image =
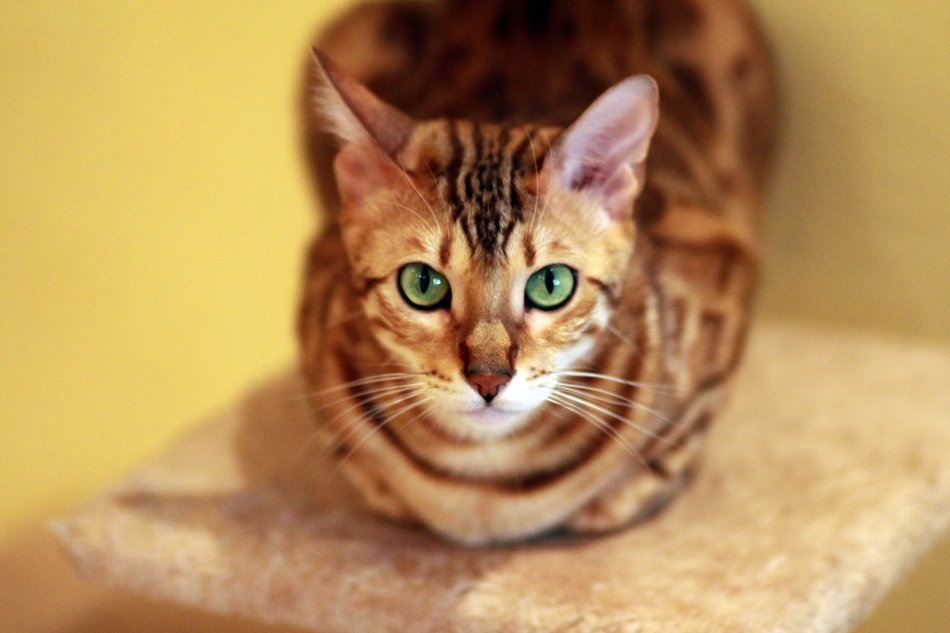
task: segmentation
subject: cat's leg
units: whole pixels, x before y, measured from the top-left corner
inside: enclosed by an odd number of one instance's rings
[[[647,519],[659,510],[689,484],[697,468],[704,438],[698,434],[691,437],[680,446],[651,461],[654,467],[639,471],[631,477],[610,488],[583,507],[567,521],[566,526],[569,530],[580,533],[598,533],[618,529],[631,523]]]

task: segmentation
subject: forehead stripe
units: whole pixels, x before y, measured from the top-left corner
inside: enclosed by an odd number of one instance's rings
[[[463,210],[463,206],[459,197],[458,186],[457,182],[462,164],[464,151],[459,135],[456,121],[451,119],[447,121],[447,134],[449,141],[451,150],[449,162],[446,168],[445,177],[448,188],[448,201],[452,209],[453,220],[457,221]]]

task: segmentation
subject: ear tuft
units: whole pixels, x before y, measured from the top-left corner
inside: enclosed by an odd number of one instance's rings
[[[602,95],[571,125],[558,138],[544,167],[546,182],[556,182],[568,190],[586,192],[599,197],[610,218],[615,221],[632,216],[633,203],[643,186],[645,160],[658,120],[658,89],[654,80],[646,75],[630,77],[615,85]]]
[[[405,144],[412,133],[415,123],[409,116],[384,102],[358,81],[350,77],[318,49],[313,49],[316,75],[314,101],[317,110],[324,119],[326,128],[346,143],[361,143],[369,141],[376,145],[388,156],[394,157]]]

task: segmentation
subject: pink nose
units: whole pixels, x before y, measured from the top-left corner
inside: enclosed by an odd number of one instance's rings
[[[511,380],[511,375],[500,373],[476,373],[467,375],[466,379],[469,383],[485,400],[487,404],[496,396],[503,386]]]

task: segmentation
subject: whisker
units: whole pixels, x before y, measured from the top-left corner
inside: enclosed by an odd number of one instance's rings
[[[539,169],[537,160],[537,156],[533,142],[532,135],[533,137],[533,130],[529,130],[527,134],[527,139],[532,153],[532,157],[534,165],[534,171],[535,177],[538,177],[538,173]],[[532,214],[532,220],[529,228],[529,232],[533,232],[537,218],[538,202],[539,198],[536,194],[534,208]]]
[[[542,221],[547,209],[549,205],[550,200],[552,196],[547,194],[544,197],[544,204],[538,217],[538,223],[540,224]],[[537,203],[537,198],[536,201]]]
[[[389,372],[391,373],[376,374],[333,386],[329,388],[308,393],[301,396],[304,398],[309,398],[357,386],[413,377],[422,375],[422,372]]]
[[[637,351],[639,348],[631,339],[621,332],[614,326],[608,321],[605,325],[605,329],[609,332],[613,334],[622,341]]]
[[[564,398],[575,403],[579,406],[584,406],[607,416],[618,421],[628,427],[644,434],[662,443],[670,444],[668,439],[658,434],[619,415],[614,412],[584,398],[577,392],[569,393],[558,393],[559,397]]]
[[[295,470],[301,470],[306,468],[309,464],[310,454],[312,449],[317,448],[323,449],[326,447],[314,445],[322,444],[321,440],[321,436],[325,435],[326,429],[318,428],[309,434],[300,445],[300,449],[292,462],[300,466]],[[322,461],[326,461],[330,453],[325,450],[314,451],[313,462]]]
[[[385,383],[392,382],[399,380],[408,380],[408,378],[388,378],[384,380],[377,380],[346,386],[351,388],[360,389],[360,394],[373,393],[380,389],[388,389],[405,386],[405,384],[386,385]],[[297,401],[304,400],[312,401],[323,396],[327,396],[335,392],[340,391],[340,389],[333,388],[319,391],[313,391],[295,396],[289,399]],[[349,393],[340,400],[331,402],[327,404],[321,404],[315,411],[334,402],[339,402],[351,397]]]
[[[361,402],[374,397],[384,395],[406,391],[417,388],[417,384],[410,384],[408,385],[396,385],[363,391],[356,397],[356,401]],[[329,402],[321,403],[313,406],[311,411],[317,412],[335,405],[354,400],[354,395],[347,395]]]
[[[624,397],[609,391],[581,384],[564,381],[559,384],[564,388],[568,388],[576,392],[591,392],[604,395],[590,397],[596,397],[602,402],[607,401],[608,404],[623,404],[642,409],[668,424],[672,422],[669,418],[655,409],[635,400]],[[609,396],[612,399],[608,401],[605,396]]]
[[[432,208],[417,187],[412,178],[403,165],[397,161],[397,163],[410,186],[429,211],[437,228],[439,225],[438,218]]]
[[[438,181],[432,170],[429,161],[423,161],[429,174],[433,181],[433,183],[441,201],[444,208],[448,209],[449,206],[441,190],[438,185]]]
[[[653,431],[651,431],[642,425],[636,423],[608,409],[604,409],[600,404],[606,405],[617,404],[622,404],[615,401],[610,401],[600,396],[593,396],[582,391],[577,391],[566,388],[567,393],[561,395],[583,402],[587,406],[600,411],[623,424],[663,443],[670,444],[669,440]],[[647,412],[668,424],[672,423],[656,411],[644,405],[632,401],[629,405],[639,408]]]
[[[340,459],[333,473],[338,471],[347,460],[361,448],[364,446],[367,441],[384,427],[396,419],[403,413],[410,410],[415,407],[434,399],[433,396],[425,396],[420,399],[410,403],[409,405],[402,407],[396,412],[385,414],[385,421],[381,424],[374,425],[366,434],[361,441],[354,446],[345,456]],[[403,400],[419,396],[420,394],[416,393],[406,397]],[[397,403],[388,403],[388,407]]]
[[[558,421],[564,421],[566,417],[565,412],[550,406],[550,402],[546,400],[540,405],[539,410],[550,414]]]
[[[584,397],[594,402],[598,402],[610,406],[632,406],[638,403],[631,400],[617,396],[613,396],[608,394],[601,395],[596,393],[590,393],[588,390],[563,383],[559,387],[561,391],[566,391],[580,397]]]
[[[596,428],[609,437],[623,446],[630,454],[638,459],[644,467],[648,467],[647,462],[636,447],[630,444],[626,439],[621,436],[619,432],[609,426],[604,420],[594,417],[580,407],[562,399],[558,394],[552,394],[550,401],[574,413],[590,423]]]
[[[414,423],[425,416],[432,412],[435,408],[435,404],[432,404],[424,409],[420,412],[414,417],[407,420],[396,429],[396,432],[399,433],[406,429],[410,424]]]
[[[373,401],[373,405],[376,410],[381,412],[382,408],[400,403],[415,396],[420,392],[419,385],[413,385],[406,389],[398,392],[387,394],[385,398],[374,401],[372,395],[364,396],[329,420],[325,421],[325,426],[331,427],[341,418],[364,406],[368,402]],[[330,447],[331,452],[336,446],[346,443],[351,437],[355,427],[361,422],[366,420],[365,416],[355,416],[351,422],[341,424],[342,428],[331,438]],[[411,392],[406,394],[406,390]]]
[[[661,392],[675,392],[675,389],[668,385],[627,380],[606,374],[595,372],[568,370],[550,372],[554,375],[561,376],[590,378],[601,379],[607,381],[645,389],[649,389]]]
[[[413,209],[405,205],[389,200],[381,200],[380,202],[398,207],[410,212],[414,215],[421,221],[430,232],[434,230],[430,223],[423,218],[420,214]]]
[[[600,389],[586,385],[580,385],[572,383],[562,383],[564,386],[573,388],[577,394],[579,391],[601,393],[614,397],[613,404],[625,404],[649,413],[667,424],[672,424],[673,420],[668,416],[662,413],[657,409],[631,399]],[[604,402],[604,396],[600,396],[601,402]]]

